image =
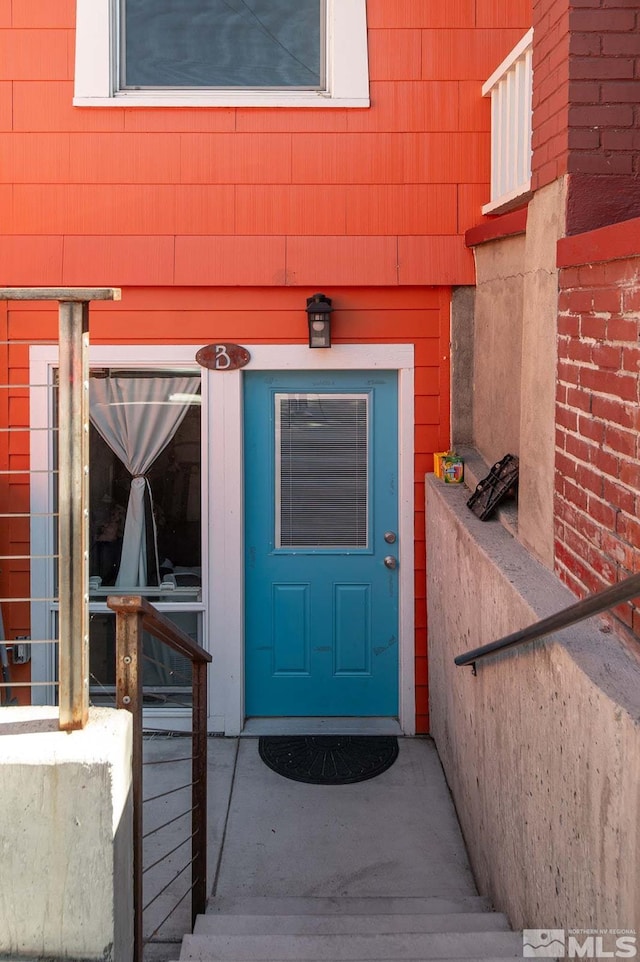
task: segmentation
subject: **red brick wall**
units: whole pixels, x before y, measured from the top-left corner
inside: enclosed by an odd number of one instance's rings
[[[640,571],[640,405],[640,219],[562,240],[559,245],[560,286],[558,328],[558,374],[556,420],[556,571],[579,597]],[[640,632],[640,608],[626,603],[615,612],[627,624]]]
[[[637,189],[637,177],[640,172],[640,5],[628,0],[533,0],[534,43],[533,144],[532,185],[535,190],[568,173],[567,234],[590,230],[640,214],[640,193]]]
[[[533,62],[534,84],[533,88],[532,177],[532,188],[535,190],[552,182],[567,171],[568,140],[567,117],[569,101],[569,0],[533,0],[533,21],[534,33]]]

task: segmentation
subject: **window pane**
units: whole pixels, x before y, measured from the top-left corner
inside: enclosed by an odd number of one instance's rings
[[[125,585],[120,578],[117,591],[133,590],[144,594],[151,600],[194,602],[201,598],[201,483],[200,394],[184,393],[185,377],[164,372],[130,372],[108,372],[119,389],[91,388],[92,420],[90,432],[90,591],[92,599],[97,600],[112,592],[122,566],[125,519],[132,489],[133,463],[146,460],[143,507],[137,555],[143,558],[128,567],[144,573],[144,578]],[[165,445],[163,434],[178,418],[182,417],[174,433]],[[108,415],[98,416],[98,405],[108,409]],[[190,384],[191,392],[199,387],[199,380]],[[127,451],[132,461],[126,466]]]
[[[174,652],[144,631],[142,668],[144,692],[143,697],[145,706],[162,706],[187,707],[191,705],[191,664],[188,659]],[[92,612],[90,618],[89,648],[90,652],[90,695],[92,705],[110,705],[115,703],[116,681],[115,650],[115,615],[111,612]],[[196,642],[201,643],[199,632],[201,613],[185,611],[181,612],[163,612],[166,617]]]
[[[367,548],[368,486],[368,397],[349,395],[288,395],[276,394],[275,399],[276,407],[277,547]]]
[[[319,88],[322,83],[322,36],[321,21],[323,0],[179,0],[123,0],[124,87],[280,87]]]

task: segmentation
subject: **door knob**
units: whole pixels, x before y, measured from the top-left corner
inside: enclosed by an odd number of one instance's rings
[[[389,555],[384,557],[384,565],[389,569],[396,569],[398,563],[396,557]]]
[[[391,531],[387,531],[384,535],[384,539],[386,543],[392,544],[396,542],[397,536],[395,532]]]

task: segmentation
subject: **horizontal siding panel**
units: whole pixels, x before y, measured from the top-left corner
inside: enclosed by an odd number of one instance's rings
[[[213,109],[193,108],[184,107],[179,109],[141,108],[126,111],[124,117],[124,127],[126,131],[137,132],[189,133],[194,132],[229,132],[235,130],[235,109],[218,107]]]
[[[70,139],[70,183],[172,184],[180,181],[180,146],[178,138],[168,137],[160,133],[122,133],[113,132],[73,134]]]
[[[437,424],[420,425],[416,425],[415,430],[415,445],[417,451],[431,453],[437,451],[441,436],[440,431],[440,426]],[[432,471],[433,462],[431,462],[431,469]]]
[[[481,87],[477,81],[460,81],[458,85],[460,98],[459,131],[482,131],[491,132],[491,100],[482,96]]]
[[[462,285],[475,283],[475,270],[473,257],[470,251],[465,247],[463,238],[459,236],[431,236],[423,237],[414,236],[398,238],[398,255],[400,284],[441,284]]]
[[[175,234],[231,234],[236,232],[235,211],[235,188],[231,185],[183,185],[175,188],[176,207],[175,220]]]
[[[265,332],[278,332],[278,336],[288,341],[307,338],[307,323],[304,298],[298,293],[299,302],[295,311],[284,312],[276,310],[252,311],[230,311],[218,310],[196,311],[173,311],[165,310],[101,312],[92,311],[92,337],[128,338],[132,331],[152,331],[155,339],[160,342],[205,344],[217,341],[243,342],[264,340]],[[129,303],[128,291],[122,302]]]
[[[390,339],[390,335],[397,340],[410,340],[417,336],[424,338],[426,343],[431,343],[431,332],[437,333],[438,320],[436,311],[413,310],[382,310],[366,309],[346,311],[342,309],[342,299],[338,302],[340,306],[336,308],[336,298],[334,297],[334,313],[332,317],[332,331],[339,338],[367,341],[371,339]],[[438,357],[438,341],[434,348],[434,356]]]
[[[406,182],[465,183],[486,182],[490,168],[490,133],[464,132],[444,132],[442,133],[409,133],[405,135],[404,146],[404,178]]]
[[[391,3],[387,0],[369,0],[367,7],[368,28],[391,27],[420,27],[441,29],[448,27],[471,27],[475,25],[476,0],[448,0],[441,2],[434,0],[395,0]]]
[[[311,235],[342,234],[346,232],[346,208],[349,190],[341,185],[270,185],[240,185],[236,187],[236,229],[239,234],[280,234]]]
[[[420,80],[422,67],[421,48],[421,37],[419,31],[408,29],[376,29],[369,32],[369,67],[370,77],[373,82],[388,80]]]
[[[457,228],[456,207],[456,185],[444,185],[408,184],[404,185],[354,185],[347,191],[347,233],[381,235],[433,233],[442,234],[456,233]]]
[[[293,285],[308,285],[316,287],[331,285],[392,285],[397,283],[396,258],[396,239],[388,237],[292,237],[287,239],[287,283]]]
[[[431,396],[420,396],[415,398],[415,418],[416,424],[427,425],[425,424],[433,425],[439,423],[441,414],[440,398]]]
[[[271,298],[277,297],[277,309],[283,313],[304,311],[306,300],[296,288],[280,287],[276,293],[269,287],[250,287],[242,288],[225,286],[187,288],[171,287],[128,289],[120,302],[96,302],[92,307],[92,313],[142,310],[179,311],[187,318],[190,311],[222,312],[226,315],[232,312],[254,311],[270,309]],[[341,287],[332,291],[338,311],[347,311],[392,310],[397,317],[404,311],[416,311],[416,323],[412,333],[420,337],[425,331],[425,323],[432,324],[430,319],[441,304],[441,292],[439,288],[415,287],[397,288]],[[21,302],[13,302],[12,311],[21,311]],[[426,322],[425,317],[424,311],[430,312]]]
[[[37,28],[66,28],[71,29],[75,28],[76,0],[17,0],[13,4],[13,27],[30,29]]]
[[[432,31],[428,30],[422,31],[422,78],[434,80],[444,80],[454,77],[460,80],[474,79],[484,82],[521,38],[528,27],[512,29],[451,29]],[[495,26],[505,27],[503,23]]]
[[[532,23],[532,0],[478,0],[477,6],[476,25],[480,28],[493,28],[508,27],[519,28],[522,36],[530,27]],[[614,4],[618,6],[625,6],[624,0],[621,4]]]
[[[175,283],[179,285],[283,285],[285,278],[285,239],[281,237],[218,237],[195,236],[176,238]]]
[[[69,135],[65,133],[0,133],[0,179],[10,183],[67,183],[70,178]]]
[[[298,108],[292,109],[282,108],[262,109],[258,110],[238,107],[236,113],[236,129],[240,132],[269,132],[273,133],[282,132],[332,132],[347,131],[347,117],[351,111],[344,109],[333,109],[329,110],[310,108]]]
[[[13,30],[0,30],[0,80],[67,80],[72,78],[69,57],[69,32],[64,30],[11,29]]]
[[[176,187],[165,185],[66,185],[15,185],[14,190],[14,207],[13,232],[18,233],[102,234],[109,235],[174,234],[176,226]]]
[[[0,28],[7,28],[11,26],[12,14],[12,0],[0,0]]]
[[[416,365],[414,375],[416,396],[421,395],[439,395],[440,391],[440,370],[439,366],[428,366]],[[429,470],[434,470],[432,465]]]
[[[20,302],[23,306],[22,310],[16,311],[12,309],[9,313],[9,336],[24,340],[35,341],[53,338],[57,340],[58,330],[58,308],[57,303],[53,303],[47,308],[41,306],[44,302]],[[11,369],[11,383],[17,383],[24,384],[29,382],[29,370]],[[61,285],[61,278],[57,283]]]
[[[489,182],[480,184],[462,184],[457,186],[458,196],[458,232],[463,235],[466,230],[476,226],[483,221],[482,206],[489,202],[490,192]]]
[[[8,286],[33,286],[58,285],[62,283],[63,238],[59,236],[10,236],[0,233],[0,268],[2,284]]]
[[[219,133],[215,134],[184,134],[180,136],[181,154],[181,182],[186,183],[287,183],[291,181],[291,135],[284,133],[269,134],[265,133],[258,137],[248,133]]]
[[[320,138],[311,134],[297,134],[292,137],[292,179],[294,183],[380,184],[405,182],[404,169],[404,154],[407,135],[396,133],[372,134],[361,133],[335,134],[329,133]],[[418,183],[426,178],[418,177],[413,180]]]
[[[50,81],[26,80],[13,82],[13,130],[20,131],[119,131],[124,128],[125,110],[117,108],[103,110],[73,107],[73,81]]]
[[[459,104],[458,82],[448,80],[432,81],[411,81],[371,82],[370,89],[372,110],[352,111],[348,116],[348,128],[350,132],[437,131],[456,130],[458,126]]]
[[[173,277],[174,237],[131,237],[87,236],[75,237],[67,236],[65,240],[63,268],[63,283],[70,286],[78,285],[121,287],[127,285],[164,284]]]

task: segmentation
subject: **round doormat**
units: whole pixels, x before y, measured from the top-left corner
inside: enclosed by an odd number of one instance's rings
[[[266,765],[279,774],[294,780],[313,784],[330,785],[349,784],[372,778],[382,773],[393,764],[398,754],[398,742],[395,736],[308,735],[304,736],[264,736],[259,738],[259,753]]]

